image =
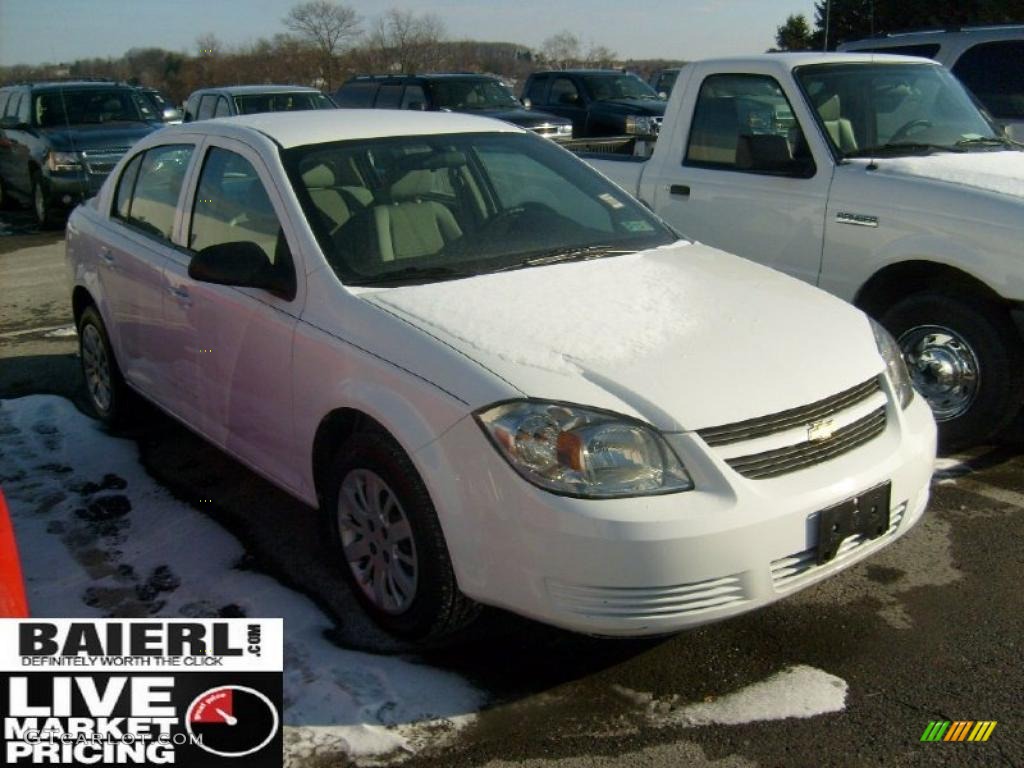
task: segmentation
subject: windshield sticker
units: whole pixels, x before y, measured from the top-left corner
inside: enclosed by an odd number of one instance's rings
[[[653,225],[643,220],[630,220],[621,222],[623,228],[630,232],[647,232],[654,231]]]
[[[609,193],[603,193],[598,196],[605,204],[614,209],[620,209],[625,207],[624,204]]]

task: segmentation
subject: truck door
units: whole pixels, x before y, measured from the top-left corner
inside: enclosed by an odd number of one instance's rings
[[[777,78],[769,74],[705,72],[694,72],[694,85],[686,95],[679,116],[693,115],[688,135],[673,135],[667,156],[663,156],[659,165],[649,170],[656,176],[645,181],[645,188],[653,190],[655,210],[689,237],[772,267],[816,285],[822,257],[825,212],[832,173],[830,157],[814,155],[806,139],[806,128],[813,127],[796,95],[787,93]]]

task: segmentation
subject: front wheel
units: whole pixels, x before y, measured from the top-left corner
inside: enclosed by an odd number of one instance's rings
[[[97,309],[92,305],[83,311],[78,327],[80,356],[87,397],[96,416],[109,427],[115,427],[121,423],[128,407],[130,395],[114,356],[107,332]]]
[[[448,638],[469,625],[481,611],[479,606],[459,591],[441,527],[427,490],[409,457],[389,435],[379,431],[357,433],[344,444],[335,458],[324,498],[331,537],[331,550],[365,610],[378,624],[395,635],[412,640],[431,642]]]
[[[988,440],[1004,429],[1020,411],[1024,394],[1024,356],[1021,351],[1021,342],[1007,313],[997,306],[980,298],[974,299],[928,291],[905,297],[883,313],[879,319],[898,341],[917,391],[926,398],[938,423],[940,442],[944,450],[955,450]]]
[[[32,180],[32,205],[36,220],[40,228],[47,229],[58,228],[63,220],[59,211],[55,210],[46,191],[44,183],[37,173]]]

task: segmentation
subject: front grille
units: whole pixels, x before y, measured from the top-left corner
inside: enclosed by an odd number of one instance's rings
[[[747,601],[739,575],[735,575],[681,585],[645,588],[593,587],[570,585],[548,582],[548,589],[554,603],[562,609],[577,614],[594,617],[608,617],[630,619],[653,619],[674,617],[739,604]]]
[[[95,175],[106,175],[110,173],[121,158],[127,151],[129,147],[117,147],[82,151],[83,163],[87,173]]]
[[[699,430],[698,434],[709,446],[714,447],[745,441],[802,426],[830,417],[870,397],[881,390],[880,380],[876,377],[831,397],[829,397],[808,405],[784,411],[768,416],[751,419],[723,426]]]
[[[866,416],[837,431],[829,438],[817,441],[809,441],[795,445],[740,457],[728,459],[727,463],[740,474],[752,479],[761,479],[774,477],[823,462],[852,450],[866,443],[884,431],[886,423],[886,406],[881,406]]]
[[[905,501],[890,512],[890,527],[879,539],[869,539],[860,534],[850,536],[842,542],[834,559],[820,566],[817,562],[817,551],[816,546],[774,561],[771,565],[771,573],[774,586],[779,591],[798,585],[801,581],[817,572],[818,568],[847,559],[871,541],[881,541],[893,535],[897,530],[908,506]]]

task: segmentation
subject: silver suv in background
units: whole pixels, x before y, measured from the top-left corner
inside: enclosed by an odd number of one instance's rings
[[[271,112],[328,109],[336,108],[335,102],[315,88],[289,85],[238,85],[196,90],[188,98],[185,106],[184,123],[219,117]]]
[[[1018,141],[1024,141],[1024,25],[972,27],[892,34],[841,44],[837,50],[856,52],[874,52],[920,56],[934,59],[953,71],[999,125],[1004,126],[1009,136]]]

